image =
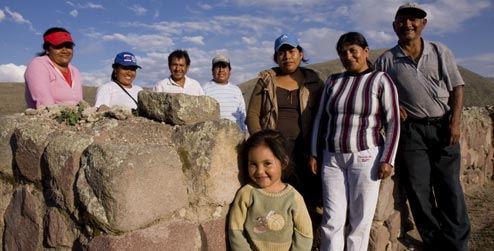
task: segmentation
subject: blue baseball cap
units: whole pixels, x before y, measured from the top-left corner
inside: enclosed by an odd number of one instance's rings
[[[124,66],[134,66],[138,68],[141,68],[137,63],[136,57],[132,53],[128,52],[122,52],[118,54],[117,54],[114,60],[114,64],[118,64]]]
[[[278,37],[275,41],[274,45],[275,53],[276,51],[277,53],[281,46],[285,45],[285,44],[289,45],[293,47],[297,47],[299,46],[299,42],[296,36],[292,34],[282,34],[282,35]]]

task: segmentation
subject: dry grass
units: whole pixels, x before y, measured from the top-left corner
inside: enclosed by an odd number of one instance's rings
[[[10,114],[23,112],[26,108],[24,93],[25,88],[23,83],[0,83],[0,115]],[[95,87],[83,87],[83,96],[84,100],[91,104],[94,104],[96,89]]]

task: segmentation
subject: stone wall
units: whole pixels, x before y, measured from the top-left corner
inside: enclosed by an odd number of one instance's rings
[[[219,119],[219,106],[212,98],[141,92],[139,98],[139,111],[142,116],[134,116],[118,106],[106,111],[97,111],[86,104],[75,106],[55,106],[26,111],[26,113],[0,117],[0,216],[0,241],[4,250],[200,250],[227,250],[225,229],[228,210],[242,179],[238,167],[237,148],[243,139],[242,132],[234,122]],[[492,119],[485,108],[470,108],[464,110],[462,148],[464,156],[462,171],[465,189],[472,189],[492,179],[493,160]],[[408,209],[399,207],[401,198],[396,188],[395,179],[383,181],[372,233],[371,250],[400,250],[398,238],[402,232],[401,212]],[[67,125],[67,118],[59,124],[54,117],[62,118],[61,114],[78,115],[75,125]]]

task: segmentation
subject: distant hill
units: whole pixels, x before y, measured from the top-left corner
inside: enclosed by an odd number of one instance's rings
[[[494,78],[485,78],[463,67],[459,66],[460,73],[464,80],[466,85],[464,91],[464,106],[479,106],[494,105]],[[319,71],[324,81],[331,74],[341,72],[344,70],[339,59],[335,59],[324,62],[315,64],[303,65],[305,67]],[[247,105],[248,104],[256,79],[252,79],[238,85],[240,86],[243,94]],[[386,49],[379,49],[375,50],[371,50],[369,58],[371,62],[374,62],[377,57],[383,53]]]

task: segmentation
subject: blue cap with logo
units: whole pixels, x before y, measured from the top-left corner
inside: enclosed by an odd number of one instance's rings
[[[128,52],[122,52],[118,54],[117,54],[114,60],[114,64],[118,64],[124,66],[134,66],[138,68],[141,68],[137,63],[136,57],[132,53]]]
[[[281,46],[285,45],[285,44],[289,45],[293,47],[297,47],[299,46],[299,42],[296,36],[292,34],[282,34],[282,35],[278,37],[275,41],[274,45],[275,53],[276,51],[277,53]]]

